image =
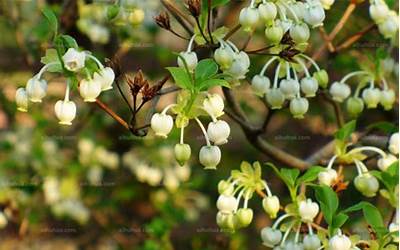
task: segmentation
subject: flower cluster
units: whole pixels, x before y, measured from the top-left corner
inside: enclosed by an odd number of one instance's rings
[[[240,228],[249,226],[253,218],[253,210],[248,207],[248,202],[253,196],[254,192],[261,192],[265,189],[267,193],[266,197],[263,199],[262,204],[265,211],[269,214],[271,218],[275,218],[280,208],[280,203],[278,197],[272,194],[267,183],[261,178],[261,165],[256,161],[253,166],[246,162],[242,162],[240,167],[241,171],[237,170],[233,170],[229,179],[220,181],[218,185],[218,191],[220,195],[216,204],[219,211],[216,218],[218,225],[223,229],[233,231]],[[243,207],[240,207],[240,203],[243,198]]]
[[[63,56],[61,61],[55,61],[47,64],[32,78],[28,81],[25,88],[19,88],[16,92],[16,101],[19,111],[27,112],[29,101],[35,103],[41,103],[47,92],[47,81],[42,76],[45,72],[51,68],[63,67],[68,72],[78,77],[81,72],[84,71],[86,75],[79,81],[79,93],[85,102],[95,102],[97,97],[104,91],[110,90],[114,81],[115,75],[113,71],[110,67],[104,67],[102,63],[95,57],[86,51],[79,51],[74,48],[69,48]],[[76,104],[70,100],[71,81],[69,77],[67,80],[65,95],[64,99],[56,102],[54,110],[56,115],[59,120],[59,124],[70,125],[76,114]],[[91,75],[85,66],[87,60],[94,60],[98,67],[98,70]]]
[[[174,161],[174,154],[173,150],[169,147],[163,147],[157,150],[158,157],[162,158],[162,160],[160,159],[155,160],[150,157],[145,158],[140,156],[135,150],[131,150],[124,154],[123,158],[123,162],[124,166],[128,167],[136,176],[139,181],[148,184],[152,186],[157,186],[161,184],[169,191],[176,191],[179,186],[181,182],[185,182],[189,180],[190,176],[190,169],[188,165],[178,166]],[[148,157],[148,152],[146,152],[146,153]]]
[[[105,44],[109,41],[110,37],[110,31],[106,24],[107,19],[105,13],[104,15],[105,10],[105,6],[98,4],[85,4],[79,1],[78,7],[79,15],[79,19],[77,22],[77,26],[81,32],[87,35],[91,41],[96,43]]]
[[[377,25],[380,33],[387,39],[393,39],[397,37],[399,26],[399,18],[397,12],[389,9],[389,8],[385,1],[381,0],[374,0],[370,2],[369,13],[371,17]]]
[[[348,74],[339,81],[334,82],[330,87],[329,92],[333,100],[340,103],[346,101],[346,106],[347,110],[351,115],[355,116],[359,114],[364,110],[365,104],[367,108],[377,108],[379,103],[386,111],[392,109],[396,98],[394,90],[389,88],[385,78],[381,78],[382,89],[376,86],[376,81],[374,76],[370,73],[366,71],[357,71]],[[350,86],[345,82],[351,78],[359,75],[365,76],[362,81],[359,82],[353,96],[351,96],[351,90]]]
[[[223,120],[216,119],[224,114],[223,110],[224,108],[224,102],[221,96],[217,94],[208,94],[203,100],[201,107],[200,107],[212,120],[208,125],[206,130],[199,118],[195,117],[194,118],[202,131],[207,144],[201,148],[199,154],[199,162],[207,169],[216,169],[216,167],[219,163],[221,159],[221,149],[217,146],[227,143],[230,132],[230,127],[228,123]],[[173,117],[167,114],[167,111],[179,104],[171,104],[164,108],[164,109],[161,113],[157,113],[152,116],[151,123],[151,127],[156,136],[166,138],[172,129],[174,124]],[[180,143],[175,145],[175,158],[179,164],[184,165],[189,159],[191,155],[191,148],[189,144],[184,143],[184,130],[189,121],[187,120],[178,126],[181,130],[180,137]],[[178,124],[179,111],[177,111],[178,116],[177,122]]]
[[[294,62],[285,61],[276,56],[274,56],[266,62],[260,73],[253,77],[251,83],[253,89],[256,94],[261,96],[265,95],[266,100],[272,109],[282,109],[286,99],[290,101],[290,111],[295,118],[303,118],[309,107],[308,98],[314,97],[320,87],[326,87],[328,82],[328,76],[326,71],[322,69],[309,57],[303,54],[298,54],[293,58]],[[272,85],[270,79],[265,74],[269,66],[276,61],[278,62],[275,71],[274,79]],[[305,64],[305,60],[311,62],[315,69],[315,71],[312,75]],[[306,76],[301,79],[299,79],[299,74],[303,74]]]

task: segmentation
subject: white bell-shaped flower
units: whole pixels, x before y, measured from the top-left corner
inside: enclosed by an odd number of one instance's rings
[[[364,101],[367,106],[367,108],[376,108],[379,102],[380,102],[381,92],[379,88],[368,88],[362,91],[362,97]]]
[[[156,186],[159,185],[162,179],[163,175],[162,171],[158,168],[154,167],[149,167],[148,169],[147,167],[146,179],[147,183],[152,186]]]
[[[283,32],[284,33],[288,32],[290,29],[294,24],[294,22],[290,19],[279,19],[275,20],[275,25],[280,26],[282,28]]]
[[[304,250],[316,250],[320,248],[321,244],[321,242],[317,235],[314,235],[308,234],[304,237],[303,242],[303,244]]]
[[[320,184],[324,184],[325,185],[330,186],[334,183],[338,176],[336,170],[332,169],[326,169],[322,171],[318,174],[318,179]]]
[[[351,90],[349,86],[347,84],[340,82],[334,82],[331,86],[329,90],[329,92],[333,99],[334,100],[338,102],[342,102],[351,94]]]
[[[165,114],[161,113],[157,113],[153,115],[151,119],[151,127],[153,131],[154,131],[156,136],[161,136],[159,137],[167,138],[168,133],[169,134],[173,127],[173,120],[172,116]]]
[[[250,61],[249,57],[248,56],[245,52],[241,51],[241,52],[235,55],[235,58],[230,68],[228,69],[227,69],[226,73],[230,74],[233,78],[240,80],[245,78],[248,71],[249,71]]]
[[[241,10],[239,17],[239,22],[244,29],[244,31],[249,32],[253,31],[259,20],[259,13],[257,9],[252,7],[246,7]]]
[[[293,241],[287,241],[289,242],[285,242],[287,243],[285,244],[283,249],[286,250],[304,250],[303,244],[301,243],[296,243]]]
[[[174,148],[175,159],[176,159],[179,164],[179,165],[184,166],[185,163],[190,159],[191,153],[191,149],[189,144],[185,144],[181,143],[183,144],[176,144]]]
[[[336,235],[329,240],[329,249],[332,250],[350,250],[352,244],[350,240],[347,236],[341,234],[337,234],[339,235]]]
[[[312,222],[319,211],[319,207],[317,203],[313,202],[311,199],[307,199],[300,202],[299,207],[299,214],[303,222]]]
[[[335,0],[319,0],[321,4],[325,10],[329,10],[333,4],[334,4]]]
[[[379,183],[377,179],[373,176],[369,174],[364,174],[357,176],[354,180],[354,184],[357,190],[367,197],[374,197],[379,189]]]
[[[229,213],[233,212],[236,208],[238,204],[237,205],[237,201],[235,197],[230,195],[220,195],[216,203],[217,208],[220,212],[225,213]]]
[[[315,96],[319,86],[318,83],[318,82],[315,78],[311,77],[306,77],[302,79],[300,84],[301,90],[305,95],[307,97],[313,97]]]
[[[201,164],[206,168],[204,169],[216,169],[216,167],[219,163],[221,159],[221,152],[218,146],[213,146],[209,145],[211,146],[204,146],[200,149],[199,156],[199,160]]]
[[[65,68],[70,71],[74,72],[78,71],[84,67],[85,65],[86,53],[82,51],[83,52],[80,52],[74,48],[69,48],[65,54],[63,55],[62,59],[64,63]]]
[[[309,103],[307,99],[305,98],[299,97],[301,98],[295,98],[290,101],[290,111],[294,118],[300,119],[304,118],[304,114],[308,111],[309,105]]]
[[[264,245],[270,248],[272,248],[279,244],[282,238],[282,234],[280,230],[271,228],[272,227],[266,227],[261,230],[261,237]]]
[[[35,102],[42,102],[42,98],[46,95],[47,89],[47,82],[43,79],[39,79],[36,77],[34,77],[29,80],[28,81],[26,87],[26,92],[28,96],[30,101]]]
[[[221,96],[217,94],[210,94],[204,99],[203,103],[203,107],[207,112],[208,113],[216,118],[217,118],[223,115],[224,114],[223,109],[224,111],[224,102]]]
[[[268,91],[270,87],[270,80],[268,77],[261,75],[256,75],[252,78],[251,85],[253,90],[256,94],[261,96],[268,92]]]
[[[362,99],[358,97],[351,97],[347,99],[346,104],[346,108],[347,110],[351,116],[356,116],[358,115],[363,111],[364,107],[364,103],[363,99]]]
[[[268,196],[263,199],[262,204],[263,207],[266,213],[272,218],[276,218],[277,213],[279,212],[280,206],[280,202],[278,197],[274,195],[275,196]]]
[[[56,115],[59,120],[59,124],[66,125],[71,125],[72,120],[75,118],[76,114],[76,106],[74,102],[70,101],[67,99],[63,100],[61,100],[57,101],[54,108],[55,112]]]
[[[393,108],[393,105],[396,99],[395,93],[392,89],[388,89],[386,90],[382,90],[381,93],[380,99],[380,103],[384,108],[385,110],[389,110]]]
[[[399,134],[398,132],[393,134],[392,134],[389,140],[389,144],[388,148],[390,152],[396,155],[399,154],[399,142],[400,144],[399,138]]]
[[[275,4],[271,2],[264,2],[266,3],[261,3],[258,7],[258,11],[260,19],[264,21],[266,23],[271,21],[275,19],[277,15],[277,8]]]
[[[310,36],[310,31],[308,27],[305,23],[298,23],[293,25],[292,25],[289,30],[290,37],[292,38],[294,42],[298,43],[302,43],[307,42]]]
[[[310,26],[315,27],[317,27],[323,25],[323,22],[325,18],[325,12],[322,6],[319,2],[313,2],[307,5],[304,16],[305,23],[306,21]]]
[[[114,88],[112,86],[115,78],[115,74],[111,67],[106,67],[101,69],[99,70],[101,71],[94,73],[93,78],[96,82],[97,81],[101,83],[101,90],[104,91]]]
[[[271,26],[270,26],[265,29],[265,35],[268,43],[271,44],[280,44],[278,43],[282,40],[284,33],[284,32],[281,26],[275,25]]]
[[[266,100],[271,107],[271,109],[278,109],[282,108],[282,106],[285,100],[285,97],[281,90],[278,88],[272,88],[266,95]]]
[[[27,112],[28,108],[28,96],[26,91],[25,88],[18,88],[16,92],[15,99],[17,106],[17,110],[23,112]]]
[[[299,20],[303,20],[305,15],[306,9],[306,5],[305,3],[300,1],[296,1],[289,4],[290,7]],[[291,19],[295,19],[290,10],[287,14]]]
[[[189,71],[192,72],[193,72],[197,65],[198,61],[198,60],[197,56],[195,52],[191,52],[185,51],[187,52],[181,52],[180,55],[177,60],[178,66],[184,68],[185,66],[185,64],[182,59],[183,58],[186,63],[186,67],[187,66]]]
[[[101,91],[101,82],[98,81],[93,79],[84,79],[80,81],[79,87],[79,91],[81,96],[84,100],[86,102],[95,102],[97,97],[100,95]]]
[[[382,22],[378,24],[378,29],[381,34],[386,38],[388,39],[393,37],[396,35],[399,28],[399,18],[396,12],[392,11],[390,11],[388,15]]]
[[[393,58],[388,57],[381,61],[381,68],[385,74],[390,74],[394,71],[396,62],[395,62]]]
[[[375,3],[370,5],[369,9],[369,13],[371,17],[375,22],[376,23],[380,23],[386,19],[388,15],[390,10],[386,4],[387,3],[385,3],[381,1],[376,1]]]
[[[279,86],[280,88],[280,89],[287,99],[292,99],[296,97],[300,90],[300,85],[298,81],[294,79],[282,79]]]
[[[222,120],[218,120],[214,122],[211,122],[208,124],[207,133],[210,140],[216,145],[221,145],[227,143],[229,135],[230,135],[230,127],[228,123]]]
[[[391,154],[386,154],[386,157],[381,157],[377,162],[378,168],[382,171],[386,171],[388,167],[389,167],[399,159],[395,156]]]
[[[229,46],[226,46],[222,47],[222,46],[217,49],[216,49],[214,53],[214,57],[215,61],[219,64],[222,70],[225,70],[231,67],[232,64],[235,57],[235,53],[233,51]]]

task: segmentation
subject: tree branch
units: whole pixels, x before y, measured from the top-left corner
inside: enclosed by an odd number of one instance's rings
[[[121,125],[128,130],[130,130],[130,128],[127,122],[118,115],[112,110],[104,103],[98,99],[97,98],[95,103],[102,109],[106,112],[115,120]]]

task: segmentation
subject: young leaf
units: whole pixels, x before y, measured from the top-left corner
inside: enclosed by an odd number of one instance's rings
[[[356,126],[356,120],[353,120],[347,123],[339,130],[335,133],[335,138],[338,140],[344,141],[348,139],[355,130]]]
[[[367,129],[371,130],[372,129],[376,129],[380,130],[385,133],[394,133],[398,131],[398,127],[393,124],[394,123],[388,122],[377,122],[368,126]]]
[[[195,87],[200,91],[205,91],[212,87],[217,86],[221,86],[225,87],[230,88],[230,87],[229,83],[225,80],[221,79],[209,79],[202,82],[197,86]]]
[[[341,212],[341,213],[336,214],[333,218],[332,224],[331,226],[333,230],[339,228],[341,228],[346,221],[348,220],[349,216],[344,213]]]
[[[55,49],[47,49],[45,54],[46,55],[42,57],[40,62],[44,64],[53,63],[51,62],[56,62],[58,61],[58,57],[57,52]]]
[[[201,60],[197,65],[195,69],[195,77],[196,81],[203,81],[212,77],[215,76],[218,70],[218,65],[211,59],[203,59],[205,60]]]
[[[296,180],[296,185],[300,185],[300,184],[314,181],[318,176],[318,175],[321,171],[326,169],[320,166],[314,166],[310,168],[303,174],[303,175]]]
[[[280,170],[282,176],[284,176],[287,180],[291,187],[294,187],[295,185],[296,180],[300,173],[301,172],[297,169],[290,169],[284,168]]]
[[[168,67],[167,69],[171,74],[177,86],[181,88],[190,90],[193,89],[193,85],[189,75],[185,69],[178,67]]]
[[[63,41],[65,47],[68,48],[73,48],[78,49],[78,45],[75,39],[72,37],[68,35],[62,35],[61,37]]]
[[[46,18],[49,24],[51,29],[54,33],[55,37],[56,36],[58,28],[58,22],[57,18],[54,13],[49,7],[45,7],[42,11],[43,14]]]
[[[330,187],[326,186],[313,186],[313,187],[315,191],[316,198],[320,204],[321,210],[324,216],[325,221],[330,225],[332,225],[333,221],[333,217],[337,210],[339,204],[337,195]]]

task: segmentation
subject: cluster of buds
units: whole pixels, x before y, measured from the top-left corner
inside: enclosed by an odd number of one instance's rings
[[[352,161],[356,167],[358,174],[354,180],[354,184],[357,190],[367,197],[374,197],[379,190],[379,183],[376,177],[371,174],[366,166],[359,158],[360,153],[365,152],[372,152],[381,155],[377,162],[377,166],[381,171],[385,171],[394,163],[398,160],[397,156],[399,152],[399,135],[400,134],[396,133],[391,135],[388,148],[389,154],[380,149],[372,146],[357,147],[347,152],[343,157],[353,160]],[[336,159],[341,158],[340,156],[334,155],[330,160],[325,170],[321,171],[318,176],[319,183],[325,185],[332,186],[335,182],[337,180],[338,174],[333,168],[333,165]]]
[[[256,29],[257,25],[261,23],[265,25],[265,33],[268,43],[276,45],[280,43],[285,33],[289,32],[290,36],[295,43],[299,45],[306,44],[310,36],[310,31],[308,26],[317,27],[322,25],[325,18],[325,13],[324,8],[329,9],[333,2],[332,0],[322,0],[292,1],[285,0],[273,1],[262,0],[258,5],[256,1],[252,0],[249,6],[242,9],[239,18],[239,22],[246,32],[252,32]]]
[[[256,75],[252,78],[251,84],[254,91],[257,95],[263,96],[265,95],[266,100],[272,109],[282,109],[286,99],[290,101],[290,111],[295,118],[303,118],[309,107],[309,103],[307,99],[315,96],[320,86],[321,87],[326,87],[328,80],[328,76],[326,71],[319,68],[319,66],[311,58],[301,53],[292,58],[293,61],[286,61],[277,56],[274,56],[266,62],[260,73]],[[274,61],[278,61],[275,71],[274,79],[272,85],[270,79],[265,74],[268,68]],[[316,71],[311,75],[310,71],[307,68],[304,60],[311,62]],[[306,75],[301,79],[299,79],[298,75],[300,73]]]
[[[95,57],[88,52],[84,51],[80,51],[70,47],[62,57],[62,62],[52,62],[47,64],[32,78],[27,82],[26,87],[17,89],[16,94],[16,101],[19,111],[27,112],[29,101],[35,103],[41,103],[47,92],[47,81],[42,78],[43,73],[50,67],[60,65],[64,65],[65,69],[77,76],[79,72],[85,70],[85,61],[89,59],[93,60],[97,63],[98,71],[91,76],[86,70],[86,78],[81,79],[79,85],[79,93],[85,102],[95,102],[97,97],[104,91],[112,89],[112,85],[114,81],[115,75],[113,71],[110,67],[104,67],[102,63]],[[59,124],[70,125],[76,114],[76,104],[70,100],[70,89],[72,86],[68,77],[64,99],[56,102],[55,107],[55,114],[59,120]]]
[[[230,133],[230,127],[228,123],[223,120],[217,119],[225,113],[223,112],[224,106],[224,102],[221,96],[217,94],[208,94],[203,101],[201,107],[209,116],[212,120],[208,125],[207,130],[203,125],[201,121],[196,117],[194,119],[202,130],[207,144],[201,148],[199,154],[199,162],[207,169],[216,169],[216,167],[219,163],[221,159],[221,149],[217,146],[227,143]],[[155,135],[166,139],[173,127],[174,123],[173,117],[166,112],[178,104],[171,104],[164,108],[163,112],[154,114],[151,119],[151,127],[155,134]],[[184,128],[188,125],[189,121],[182,125],[181,123],[180,130],[180,143],[175,145],[175,158],[180,165],[184,165],[190,158],[191,154],[191,148],[189,144],[184,143]]]
[[[241,165],[241,170],[233,170],[229,179],[220,181],[218,185],[218,191],[220,195],[216,204],[219,211],[216,217],[217,224],[223,229],[233,231],[248,226],[251,222],[253,218],[253,210],[248,207],[248,202],[253,196],[254,192],[261,192],[265,189],[267,194],[262,203],[265,210],[270,216],[271,218],[275,218],[280,208],[279,200],[277,196],[272,195],[267,183],[261,179],[261,167],[259,163],[255,162],[252,167],[248,162],[243,162]],[[243,200],[242,207],[240,207],[242,199]]]
[[[321,241],[317,235],[313,231],[311,224],[319,211],[319,205],[310,199],[299,201],[297,213],[290,214],[288,213],[281,215],[274,223],[271,227],[266,227],[261,230],[261,237],[264,245],[274,249],[295,249],[316,250],[321,248]],[[308,232],[301,240],[300,235],[301,227],[304,222],[308,227]],[[290,218],[285,227],[279,227],[282,222]],[[289,236],[293,230],[295,235],[293,239],[289,240]]]
[[[357,71],[348,74],[339,81],[333,83],[330,87],[329,92],[333,100],[340,103],[346,101],[346,106],[347,110],[351,115],[356,116],[363,111],[365,104],[368,109],[377,108],[378,104],[382,105],[385,110],[391,110],[396,98],[394,90],[390,89],[389,88],[385,78],[382,77],[381,81],[382,85],[382,89],[376,86],[375,80],[374,76],[370,73],[366,71]],[[359,75],[365,75],[364,81],[360,81],[355,91],[353,96],[351,96],[351,90],[350,86],[345,82],[351,78]],[[365,87],[365,83],[370,84]],[[363,92],[360,94],[361,90]]]
[[[123,159],[123,165],[130,169],[132,172],[140,182],[146,183],[151,186],[156,186],[163,185],[168,191],[176,191],[183,181],[184,182],[189,180],[191,171],[189,165],[178,166],[174,161],[173,150],[169,147],[162,147],[155,152],[163,159],[161,163],[159,159],[155,160],[150,157],[149,158],[148,149],[145,156],[138,155],[137,150],[131,150],[124,154]]]
[[[214,51],[214,57],[215,60],[219,65],[224,74],[229,75],[232,83],[237,84],[239,80],[241,80],[245,78],[250,66],[250,60],[248,55],[244,51],[240,51],[231,41],[226,41],[220,40],[220,47]]]
[[[370,2],[369,13],[371,17],[377,25],[380,33],[386,38],[390,38],[391,39],[396,38],[397,33],[399,28],[399,18],[397,12],[389,9],[389,8],[385,1],[381,0],[374,0]]]

